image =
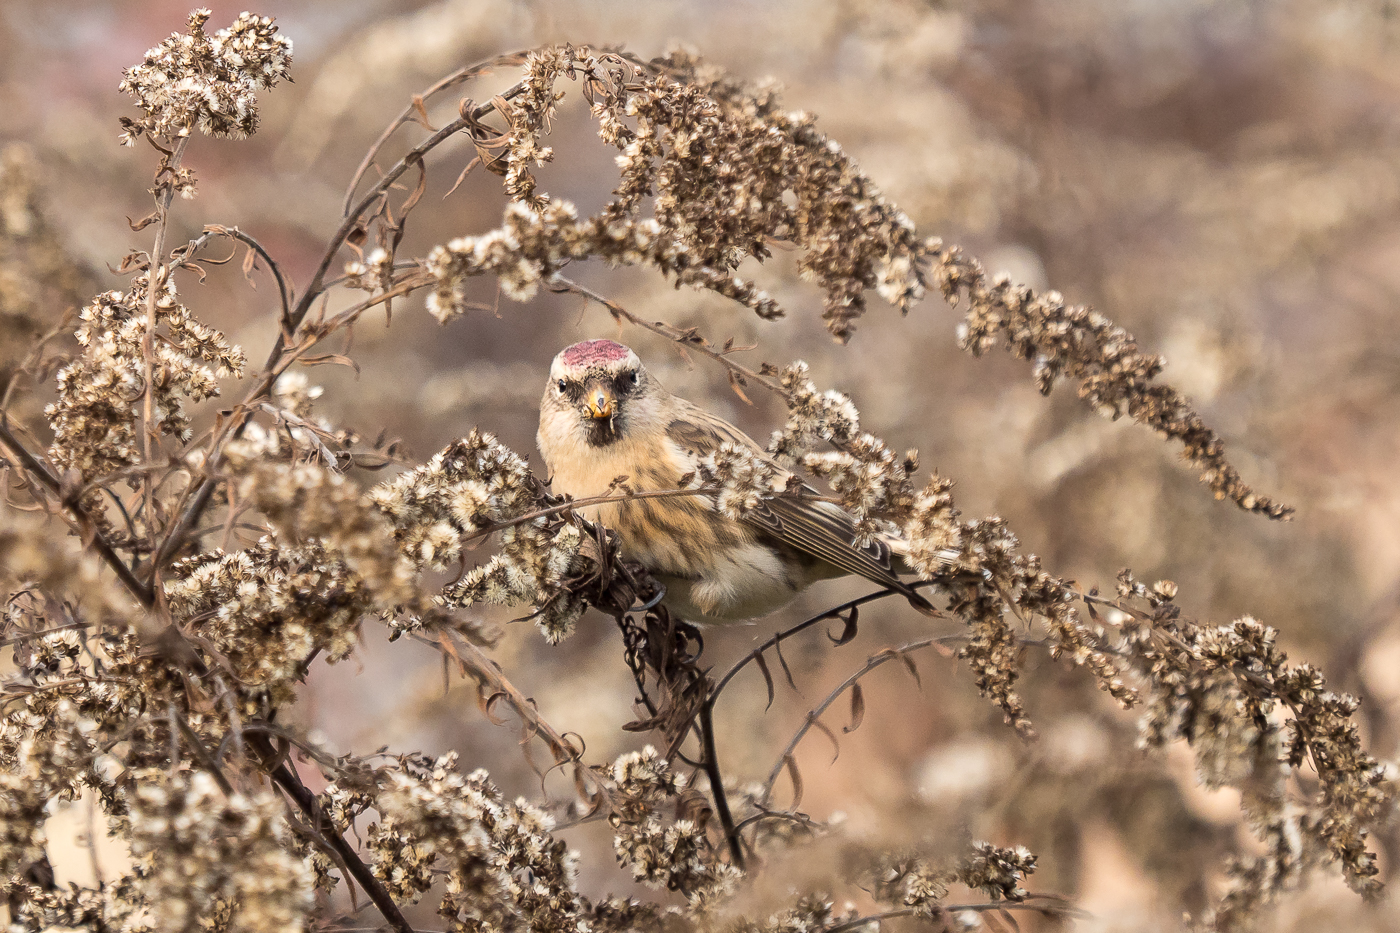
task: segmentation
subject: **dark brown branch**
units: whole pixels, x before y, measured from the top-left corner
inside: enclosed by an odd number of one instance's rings
[[[205,470],[205,479],[201,481],[187,507],[181,502],[183,510],[179,521],[166,536],[152,562],[153,572],[179,550],[206,509],[218,482],[215,472],[222,461],[222,449],[223,437],[218,437],[211,446],[215,451]],[[316,342],[299,345],[290,356],[284,351],[277,361],[265,371],[258,384],[230,417],[224,428],[223,436],[239,437],[255,403],[270,392],[278,377]],[[415,279],[359,303],[340,313],[335,320],[337,326],[371,308],[421,287],[424,283]]]
[[[272,779],[293,801],[332,848],[330,854],[347,867],[350,873],[385,919],[397,933],[414,933],[398,906],[369,868],[335,828],[320,806],[314,794],[308,790],[288,765],[284,762],[271,772]]]
[[[897,590],[886,588],[846,602],[807,619],[800,623],[777,633],[735,663],[711,691],[708,702],[712,707],[722,691],[733,678],[748,664],[787,638],[822,622],[838,618],[840,614],[874,601],[896,594]],[[932,581],[919,581],[910,585],[915,589],[929,585]]]
[[[321,260],[304,293],[287,319],[287,331],[294,334],[305,318],[315,300],[321,295],[324,278],[334,260],[360,221],[361,215],[380,200],[400,177],[411,168],[419,164],[426,154],[450,137],[470,125],[469,119],[459,117],[410,150],[358,203],[333,235]],[[280,335],[263,368],[271,370],[280,358],[286,346],[285,338]],[[483,117],[494,108],[489,104],[477,109]],[[471,117],[478,116],[475,110]]]
[[[711,706],[708,701],[700,705],[698,716],[700,731],[704,752],[703,764],[710,786],[711,793],[731,857],[731,863],[740,870],[744,869],[745,861],[742,844],[729,806],[717,757],[715,737]]]
[[[346,217],[329,242],[326,250],[306,290],[290,313],[284,313],[283,326],[264,366],[265,376],[241,405],[242,414],[232,419],[223,436],[240,436],[252,404],[269,392],[276,376],[286,365],[280,366],[288,344],[288,335],[295,335],[316,299],[324,292],[324,278],[336,256],[360,221],[361,215],[379,201],[398,179],[413,166],[418,165],[426,154],[456,133],[489,115],[496,107],[492,102],[476,107],[467,117],[461,117],[439,130],[407,153],[360,201]],[[221,439],[212,444],[206,475],[184,507],[178,522],[166,538],[152,562],[152,575],[175,552],[182,541],[198,523],[209,504],[219,480],[214,474],[221,460]],[[375,304],[401,293],[396,289],[373,300]]]
[[[259,255],[267,263],[279,289],[282,312],[283,322],[290,320],[292,290],[281,270],[280,266],[257,240],[236,228],[219,225],[207,225],[205,229],[206,233],[229,237],[243,243]]]
[[[532,702],[506,678],[499,665],[473,644],[441,632],[436,640],[411,632],[410,637],[419,642],[434,647],[457,665],[460,674],[475,681],[481,691],[482,706],[490,719],[489,708],[494,698],[498,696],[504,699],[520,718],[528,732],[541,739],[549,748],[556,766],[573,764],[576,784],[582,791],[585,777],[589,773],[580,760],[580,752],[560,733],[542,718]],[[606,793],[602,784],[596,780],[591,780],[593,794]]]
[[[60,482],[22,445],[9,428],[7,415],[0,410],[0,440],[29,477],[43,486],[56,497],[71,517],[71,521],[82,537],[114,571],[125,587],[147,609],[155,604],[154,590],[151,586],[139,580],[103,536],[93,520],[79,502],[65,497]]]

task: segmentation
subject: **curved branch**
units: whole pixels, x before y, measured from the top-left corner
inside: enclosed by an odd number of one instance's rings
[[[556,273],[549,278],[556,291],[572,293],[602,305],[617,320],[627,322],[678,343],[686,349],[698,352],[715,360],[744,380],[756,382],[783,398],[787,399],[787,394],[777,381],[730,359],[730,355],[734,350],[716,349],[694,328],[679,328],[664,322],[652,322],[640,317],[619,304],[591,289]]]
[[[407,106],[387,127],[369,149],[354,173],[346,191],[342,204],[342,216],[348,216],[355,190],[385,144],[400,127],[414,121],[413,116],[422,112],[421,107],[423,102],[443,91],[485,74],[498,67],[523,64],[530,53],[536,50],[532,49],[505,54],[461,69],[441,79],[422,92],[414,96],[413,103]],[[524,86],[523,81],[499,95],[508,101],[523,92]]]
[[[229,237],[243,243],[258,254],[267,263],[279,289],[283,322],[290,320],[292,289],[283,274],[279,265],[257,240],[237,228],[220,225],[207,225],[204,230],[208,233]]]
[[[106,540],[95,522],[78,501],[64,496],[61,484],[23,445],[10,430],[6,413],[0,409],[0,441],[16,460],[27,476],[40,484],[56,497],[71,517],[70,521],[82,537],[114,571],[125,587],[144,607],[151,608],[155,603],[154,590],[150,585],[139,580]]]
[[[855,672],[839,685],[816,707],[807,714],[804,723],[793,736],[779,757],[764,783],[759,802],[761,806],[767,806],[775,783],[797,746],[820,717],[836,700],[840,695],[871,671],[889,661],[902,658],[911,651],[966,638],[960,635],[927,638],[893,648],[888,648],[870,657],[862,668]]]
[[[219,480],[215,473],[222,459],[222,445],[226,438],[240,436],[252,405],[270,391],[281,362],[289,343],[289,336],[294,339],[314,302],[324,292],[324,278],[335,258],[361,220],[361,216],[387,193],[397,179],[414,166],[420,164],[426,154],[459,131],[482,119],[495,109],[494,103],[487,102],[448,124],[408,152],[353,208],[333,235],[307,288],[293,309],[284,315],[283,326],[264,366],[265,375],[239,406],[241,413],[229,419],[222,434],[211,445],[206,473],[181,513],[181,517],[160,547],[152,564],[152,577],[200,520],[212,497]],[[376,297],[375,304],[401,293],[396,289]]]
[[[521,719],[528,731],[546,743],[554,757],[556,766],[572,764],[574,768],[575,784],[586,799],[584,783],[588,770],[581,765],[579,750],[542,718],[530,700],[506,678],[499,665],[473,644],[461,639],[455,639],[441,632],[436,640],[417,634],[410,634],[412,638],[420,643],[434,647],[457,664],[460,673],[475,680],[480,687],[491,691],[491,697],[501,696]],[[595,779],[592,783],[592,797],[594,802],[607,793],[605,786]],[[489,712],[490,699],[485,704]]]
[[[319,832],[318,841],[329,844],[333,856],[345,866],[391,927],[397,933],[414,933],[398,906],[359,855],[334,828],[329,818],[321,808],[315,796],[284,761],[271,774],[272,779],[293,801]]]
[[[866,604],[898,593],[893,588],[885,588],[839,605],[779,632],[754,649],[734,664],[713,689],[707,702],[712,706],[717,700],[720,693],[734,677],[748,664],[789,637],[807,629],[821,622],[837,618],[842,613]],[[925,586],[931,585],[932,581],[917,581],[909,585],[915,589]]]
[[[746,867],[742,843],[729,806],[718,761],[711,707],[708,702],[701,704],[698,714],[701,738],[704,751],[703,766],[710,784],[711,793],[734,867],[742,870]]]

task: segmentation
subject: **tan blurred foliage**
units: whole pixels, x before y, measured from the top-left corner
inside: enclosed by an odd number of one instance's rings
[[[745,79],[776,78],[790,107],[809,110],[927,235],[941,235],[1023,282],[1096,306],[1169,360],[1165,378],[1191,397],[1251,484],[1298,507],[1292,523],[1272,524],[1213,500],[1166,446],[1135,425],[1096,418],[1066,388],[1041,399],[1025,364],[998,353],[977,361],[956,348],[957,314],[932,297],[906,317],[873,310],[847,348],[834,345],[816,320],[821,300],[785,255],[743,267],[794,313],[776,324],[638,270],[574,269],[570,274],[642,315],[756,346],[745,361],[807,359],[817,382],[851,394],[870,428],[953,479],[965,514],[1003,516],[1052,573],[1109,589],[1119,568],[1179,583],[1184,611],[1221,622],[1249,613],[1279,630],[1292,656],[1317,662],[1336,687],[1361,695],[1370,748],[1383,759],[1396,754],[1400,671],[1400,184],[1400,25],[1389,2],[1010,0],[630,3],[466,0],[413,4],[288,2],[263,5],[297,41],[296,85],[267,96],[260,135],[237,145],[194,144],[201,199],[175,214],[175,244],[209,221],[240,226],[277,252],[295,281],[307,280],[361,154],[411,95],[454,67],[551,40],[617,44],[649,57],[678,40]],[[800,747],[806,811],[823,820],[839,810],[856,837],[952,849],[967,837],[1028,846],[1041,857],[1033,888],[1068,895],[1095,915],[1079,929],[1166,930],[1208,901],[1219,853],[1245,837],[1234,800],[1199,788],[1189,762],[1135,751],[1135,726],[1075,670],[1037,661],[1023,689],[1042,741],[1023,745],[952,661],[923,659],[921,689],[891,665],[866,682],[866,722],[842,740],[839,760],[819,735]],[[20,345],[117,279],[85,272],[115,261],[134,241],[123,220],[144,213],[148,154],[116,147],[117,71],[184,20],[184,5],[10,4],[0,13],[0,173],[0,387]],[[521,453],[531,450],[547,362],[565,343],[601,335],[629,342],[667,386],[765,437],[784,417],[770,398],[749,406],[729,391],[722,372],[571,298],[545,294],[522,307],[481,282],[476,300],[497,308],[440,328],[413,297],[355,329],[358,368],[312,369],[330,418],[371,438],[385,431],[417,462],[479,425]],[[315,668],[296,714],[336,749],[459,750],[465,767],[488,764],[507,793],[534,793],[540,781],[514,749],[516,734],[481,717],[468,688],[444,683],[436,653],[369,632],[357,664]],[[532,626],[509,624],[495,654],[554,726],[581,734],[594,761],[640,744],[623,731],[634,691],[611,624],[594,613],[559,647],[547,647]],[[834,649],[818,634],[784,648],[802,694],[782,685],[770,711],[761,678],[750,672],[716,712],[727,772],[759,780],[808,709],[880,646],[919,636],[928,621],[888,601],[869,611],[854,645]],[[498,225],[504,200],[493,178],[477,174],[446,195],[468,148],[445,145],[402,255]],[[613,158],[573,99],[548,137],[557,158],[538,173],[541,188],[592,210],[607,197]],[[270,279],[248,288],[234,262],[183,294],[205,318],[257,355],[277,335]],[[1394,928],[1396,908],[1367,909],[1330,880],[1286,901],[1271,923],[1277,930]],[[706,655],[720,671],[781,622],[706,633]],[[857,583],[829,583],[780,615],[787,622],[862,591]],[[627,884],[612,864],[585,861],[580,888],[600,892]],[[18,251],[52,251],[61,240],[70,260],[25,259],[46,278],[12,272]],[[38,179],[45,214],[16,199],[17,177]],[[507,73],[470,92],[480,101],[515,79]],[[565,833],[573,845],[597,844],[598,826]],[[60,880],[88,872],[84,854],[58,868]],[[1391,878],[1398,838],[1379,839]],[[544,783],[555,796],[572,791],[557,775]],[[795,879],[830,867],[794,866]]]

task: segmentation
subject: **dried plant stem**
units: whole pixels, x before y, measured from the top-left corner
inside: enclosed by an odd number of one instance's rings
[[[793,735],[766,779],[759,801],[760,805],[766,807],[770,800],[774,784],[788,763],[797,746],[820,717],[843,693],[871,671],[892,660],[901,659],[911,652],[924,648],[962,640],[964,636],[957,635],[926,638],[884,650],[870,657],[865,664],[834,689],[820,704],[806,714],[804,722]]]
[[[287,794],[321,834],[319,838],[330,845],[332,850],[329,854],[345,866],[391,927],[398,933],[415,933],[395,902],[372,872],[341,834],[336,831],[317,801],[315,795],[307,789],[287,763],[283,761],[271,773],[272,780]]]
[[[554,756],[556,765],[573,763],[576,782],[582,787],[583,774],[587,774],[580,761],[580,752],[567,739],[540,716],[532,700],[528,698],[506,678],[499,665],[472,643],[443,634],[435,640],[415,635],[415,640],[436,647],[457,664],[460,673],[476,681],[483,693],[483,708],[487,710],[496,697],[504,699],[520,718],[527,731],[545,742]],[[602,791],[601,785],[594,781],[594,794]]]
[[[204,234],[190,243],[182,255],[187,261],[213,236],[229,237],[245,244],[266,262],[278,286],[283,324],[290,319],[292,287],[284,275],[280,266],[263,246],[254,238],[235,227],[213,224],[206,225]]]
[[[151,586],[139,580],[106,540],[79,501],[64,496],[60,482],[26,449],[9,428],[7,415],[0,410],[0,440],[27,475],[44,487],[59,500],[70,524],[116,574],[126,589],[144,606],[151,607],[155,601],[154,592]]]
[[[768,650],[778,645],[784,640],[819,623],[839,618],[841,614],[863,605],[896,594],[897,590],[886,588],[848,601],[809,618],[774,635],[736,662],[711,691],[706,704],[712,707],[716,703],[720,694],[731,680],[747,665],[756,660]],[[910,585],[915,589],[930,585],[930,581],[920,581]]]
[[[174,182],[190,137],[184,136],[178,139],[169,156],[163,159],[158,174],[156,236],[147,268],[146,295],[146,326],[142,347],[144,367],[143,404],[143,452],[146,463],[153,462],[153,447],[158,441],[158,427],[155,421],[155,340],[157,324],[157,302],[170,270],[165,264],[165,247],[169,226],[170,207],[176,190]],[[150,476],[145,476],[142,483],[146,525],[154,534],[156,518],[154,504],[155,491]],[[152,566],[152,582],[157,579],[158,567]]]
[[[704,702],[698,710],[699,727],[704,751],[703,765],[710,785],[711,794],[731,856],[731,863],[741,870],[745,868],[745,860],[742,843],[737,831],[729,805],[717,756],[715,733],[710,702]]]
[[[293,360],[284,359],[287,347],[294,340],[313,303],[325,291],[324,280],[336,256],[360,223],[363,214],[381,200],[400,177],[412,167],[421,164],[424,155],[458,132],[495,111],[495,104],[487,102],[440,129],[401,158],[353,208],[333,235],[306,290],[291,311],[283,311],[282,327],[264,366],[264,376],[241,407],[245,416],[251,405],[270,391],[277,377]],[[224,440],[241,435],[245,418],[237,417],[226,424],[224,433],[211,444],[206,475],[190,498],[180,517],[153,559],[152,573],[175,552],[188,534],[199,522],[219,481],[215,471],[221,460]],[[416,281],[372,298],[337,316],[337,323],[343,323],[369,308],[401,294],[406,294],[422,284]],[[518,95],[522,87],[517,86],[506,93]]]
[[[386,128],[366,153],[348,185],[342,204],[342,215],[348,217],[356,188],[385,144],[400,127],[415,121],[414,116],[422,116],[422,105],[431,98],[441,92],[486,74],[498,67],[521,65],[529,54],[529,49],[501,55],[461,69],[443,78],[415,96],[413,100]],[[524,83],[518,83],[500,96],[508,100],[518,96],[524,89]]]
[[[450,122],[405,154],[347,214],[340,227],[332,236],[324,254],[304,293],[290,316],[289,324],[293,332],[300,326],[315,299],[322,293],[324,278],[336,256],[361,221],[362,215],[384,197],[398,179],[411,168],[420,165],[424,156],[456,133],[473,125],[494,111],[497,105],[489,102]],[[279,356],[284,345],[280,338],[266,364],[269,369]],[[524,87],[521,83],[500,96],[507,99],[523,92]]]
[[[425,154],[470,124],[466,118],[458,118],[439,130],[400,159],[358,203],[332,236],[317,268],[304,293],[289,316],[287,330],[294,335],[305,318],[314,302],[323,292],[324,278],[336,256],[360,223],[363,214],[382,199],[398,179],[411,168],[420,164]],[[279,360],[287,342],[280,334],[265,364],[265,369],[271,369]],[[492,109],[488,104],[483,115]]]
[[[217,473],[222,462],[224,447],[228,440],[239,437],[258,401],[270,393],[279,376],[325,335],[318,333],[292,349],[290,353],[284,352],[265,372],[256,385],[217,430],[210,444],[211,453],[204,468],[204,476],[192,495],[187,492],[178,507],[181,516],[165,537],[153,558],[153,568],[160,566],[178,552],[202,516],[210,501],[219,481]],[[415,280],[407,282],[355,305],[337,315],[334,326],[339,326],[369,309],[420,287],[422,283]]]
[[[786,393],[777,381],[730,359],[731,350],[717,350],[694,328],[683,329],[661,322],[651,322],[629,311],[616,302],[589,288],[555,273],[549,280],[556,290],[575,294],[602,305],[617,320],[626,322],[678,343],[686,349],[696,351],[717,361],[743,380],[757,382],[781,397],[786,397]]]

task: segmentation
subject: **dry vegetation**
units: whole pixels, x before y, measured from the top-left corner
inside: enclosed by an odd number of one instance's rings
[[[1388,6],[1177,4],[1133,14],[1098,4],[812,2],[740,15],[659,3],[645,15],[448,0],[348,30],[291,89],[292,43],[269,17],[198,12],[120,79],[133,111],[74,92],[47,102],[30,37],[56,25],[38,14],[0,18],[1,103],[19,102],[0,166],[0,647],[0,885],[15,930],[764,931],[1392,928],[1385,884],[1392,872],[1400,498],[1394,485],[1400,364],[1393,321],[1400,169],[1389,155],[1400,68]],[[818,588],[755,628],[697,629],[665,612],[656,583],[532,470],[535,409],[550,357],[564,344],[598,334],[626,339],[670,387],[770,438],[772,456],[823,483],[866,529],[899,527],[937,619],[850,581]],[[736,516],[757,503],[762,464],[717,455],[675,495],[707,495]],[[701,49],[654,56],[668,34]]]

